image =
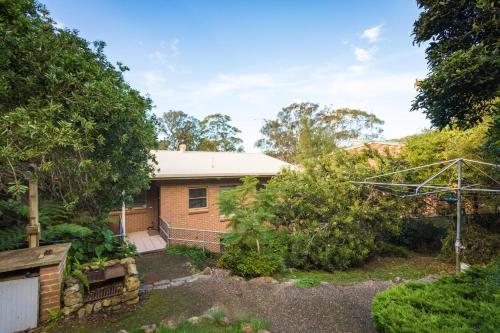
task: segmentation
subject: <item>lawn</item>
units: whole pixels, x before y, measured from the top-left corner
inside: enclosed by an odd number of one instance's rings
[[[345,284],[351,284],[371,280],[379,280],[384,281],[399,277],[405,279],[417,279],[434,274],[445,274],[454,270],[454,265],[443,262],[431,257],[412,256],[408,258],[386,257],[379,257],[372,260],[363,266],[343,271],[328,272],[324,271],[305,271],[295,270],[279,275],[278,279],[296,279],[308,281],[321,281],[330,283]],[[299,280],[299,287],[301,285]]]

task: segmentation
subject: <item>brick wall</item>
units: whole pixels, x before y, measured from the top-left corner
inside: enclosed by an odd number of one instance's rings
[[[39,314],[42,321],[46,320],[50,318],[48,314],[47,310],[59,310],[61,307],[61,296],[64,274],[64,270],[66,263],[66,258],[57,265],[40,267],[40,309]]]
[[[150,229],[157,229],[158,203],[158,189],[156,186],[152,186],[146,193],[146,206],[143,208],[126,208],[126,232],[129,233],[138,231],[142,231]],[[109,227],[116,233],[118,233],[118,222],[121,211],[114,211],[109,214],[117,222],[112,224]]]

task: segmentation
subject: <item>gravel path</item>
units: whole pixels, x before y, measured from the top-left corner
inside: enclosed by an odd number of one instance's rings
[[[189,295],[195,304],[197,299],[203,301],[193,305],[195,313],[201,313],[214,305],[224,306],[229,313],[244,315],[256,316],[270,323],[272,332],[306,332],[310,333],[331,332],[374,332],[370,314],[371,299],[379,292],[390,286],[391,282],[371,281],[348,286],[325,284],[306,289],[296,287],[290,283],[266,284],[236,280],[238,279],[210,277],[177,287],[168,288],[168,293]]]

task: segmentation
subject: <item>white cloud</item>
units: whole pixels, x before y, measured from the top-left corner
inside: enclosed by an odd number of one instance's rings
[[[179,41],[176,37],[175,39],[171,41],[170,45],[170,49],[173,55],[175,56],[179,54],[179,46],[178,48]]]
[[[354,73],[360,73],[364,71],[365,67],[361,65],[350,65],[352,66],[348,66],[348,70]]]
[[[168,69],[157,70],[134,74],[129,72],[125,74],[132,84],[151,96],[156,106],[155,112],[160,114],[170,109],[179,109],[201,118],[211,113],[218,112],[230,115],[235,126],[242,130],[242,137],[247,151],[255,151],[254,142],[261,137],[259,131],[263,123],[263,119],[272,119],[280,109],[294,101],[308,101],[335,107],[350,107],[372,112],[385,121],[385,138],[394,138],[414,133],[428,125],[424,115],[417,112],[409,112],[411,101],[415,95],[414,79],[425,74],[425,67],[419,72],[408,72],[394,73],[394,71],[378,69],[372,66],[354,64],[343,69],[326,64],[285,68],[268,72],[230,73],[221,73],[207,80],[185,83],[169,76]],[[180,71],[170,75],[182,75]]]
[[[373,50],[369,50],[362,48],[358,47],[354,47],[354,52],[355,56],[358,61],[365,62],[371,60],[373,56]]]
[[[64,29],[66,26],[63,22],[56,20],[55,19],[54,25],[55,27],[60,29]]]
[[[373,43],[377,42],[380,38],[382,30],[382,25],[376,25],[378,26],[374,26],[363,31],[361,37],[367,40],[368,42]]]

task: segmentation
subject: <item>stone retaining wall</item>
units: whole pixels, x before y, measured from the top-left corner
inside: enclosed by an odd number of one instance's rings
[[[90,265],[84,268],[83,273],[101,268],[105,270],[107,268],[115,267],[120,265],[124,267],[125,271],[125,275],[123,279],[123,294],[101,299],[92,302],[84,303],[85,288],[82,282],[78,279],[73,277],[66,279],[63,294],[63,304],[62,313],[66,316],[70,316],[75,314],[80,318],[94,312],[120,310],[123,306],[135,304],[139,302],[139,289],[140,283],[134,258],[126,258],[119,260],[111,260],[104,263],[101,267]]]

